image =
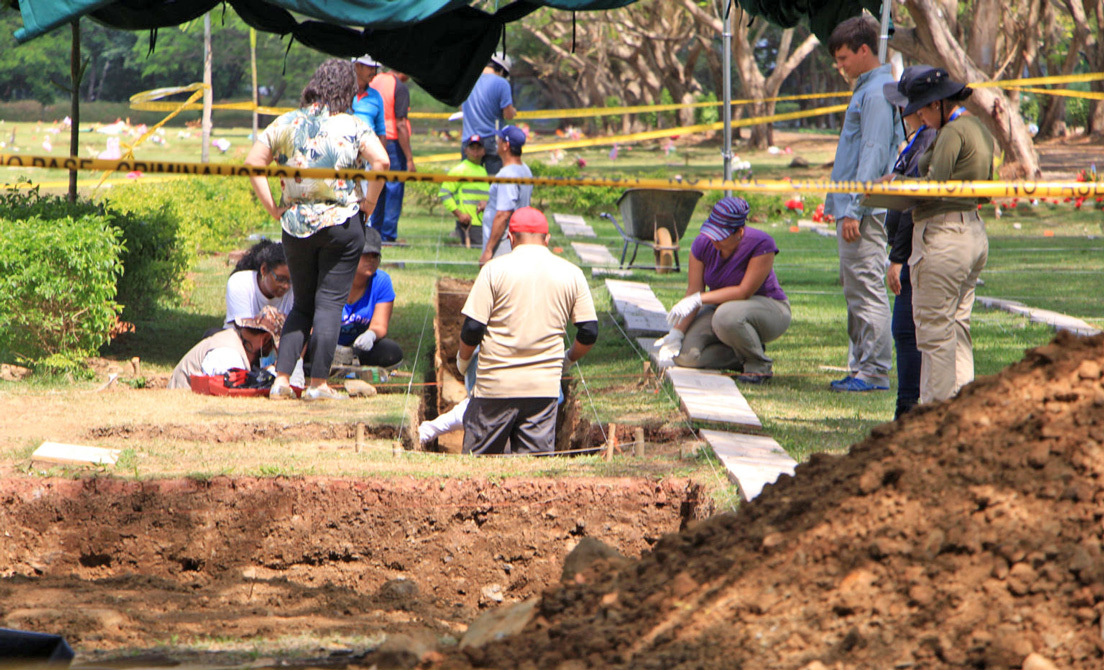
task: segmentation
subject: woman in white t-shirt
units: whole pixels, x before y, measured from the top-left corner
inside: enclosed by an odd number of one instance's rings
[[[248,318],[260,313],[264,306],[271,306],[285,316],[290,313],[293,303],[290,274],[281,243],[265,239],[252,246],[237,264],[227,283],[225,324],[232,324],[237,318]]]

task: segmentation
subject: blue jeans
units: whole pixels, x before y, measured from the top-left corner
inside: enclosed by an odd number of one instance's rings
[[[369,219],[369,225],[379,231],[383,241],[388,242],[396,241],[398,220],[401,214],[405,186],[404,182],[397,182],[387,181],[380,194],[376,206]],[[407,167],[406,159],[397,140],[387,140],[386,147],[390,160],[390,170],[405,171]]]
[[[894,301],[891,330],[896,349],[898,388],[897,404],[895,418],[899,417],[918,404],[920,395],[920,379],[922,355],[917,347],[915,325],[912,314],[912,289],[909,266],[905,264],[902,268],[900,277],[901,291]]]

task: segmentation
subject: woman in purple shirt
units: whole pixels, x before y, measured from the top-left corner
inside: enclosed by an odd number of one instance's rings
[[[764,344],[781,337],[791,322],[790,306],[773,270],[774,255],[780,252],[773,239],[765,232],[745,226],[750,205],[740,197],[724,197],[715,205],[692,245],[686,296],[675,305],[666,318],[673,329],[657,342],[660,365],[675,364],[682,367],[739,370],[738,382],[761,385],[772,377],[772,360],[765,355]]]

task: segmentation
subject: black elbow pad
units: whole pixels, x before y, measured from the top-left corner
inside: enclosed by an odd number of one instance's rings
[[[598,322],[595,320],[593,321],[580,322],[575,324],[577,331],[575,339],[581,344],[586,345],[592,345],[597,341],[598,335]]]
[[[484,337],[486,329],[486,325],[469,317],[466,317],[461,329],[460,337],[463,343],[473,347],[478,346],[482,341]]]

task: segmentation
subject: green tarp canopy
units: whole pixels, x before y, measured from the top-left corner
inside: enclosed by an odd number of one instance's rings
[[[822,43],[826,43],[835,26],[847,19],[861,14],[864,8],[868,10],[876,17],[881,15],[881,0],[737,0],[738,4],[749,14],[762,17],[771,23],[787,28],[796,26],[802,18],[807,18],[810,29]]]
[[[448,104],[458,105],[464,100],[502,39],[505,24],[520,19],[543,6],[570,11],[606,10],[629,5],[637,0],[521,0],[507,4],[492,14],[470,7],[471,0],[225,0],[248,25],[266,32],[293,36],[295,40],[317,51],[339,57],[354,57],[368,53],[387,66],[408,74],[431,95]],[[14,33],[18,41],[25,42],[86,15],[110,27],[128,30],[154,30],[191,21],[222,4],[224,0],[17,0],[24,27]],[[301,22],[291,12],[307,18]]]

